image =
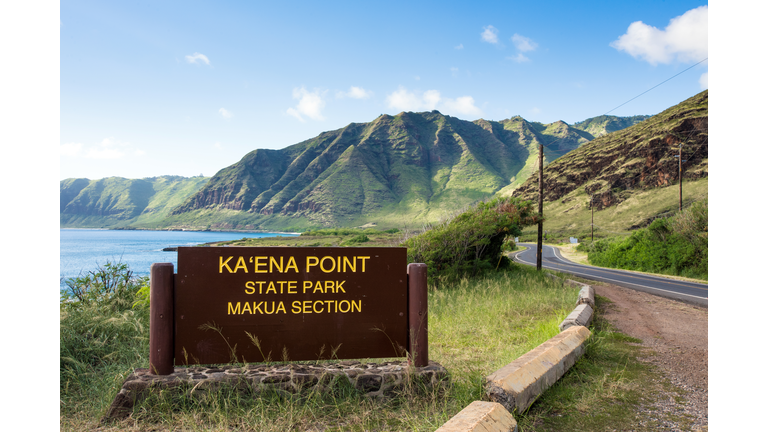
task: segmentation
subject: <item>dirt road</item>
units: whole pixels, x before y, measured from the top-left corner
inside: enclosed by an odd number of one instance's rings
[[[644,415],[655,419],[658,412],[672,413],[692,419],[694,423],[682,429],[707,430],[708,426],[708,309],[612,285],[589,282],[595,289],[597,295],[607,298],[611,301],[601,312],[605,318],[623,333],[641,340],[649,353],[643,360],[648,361],[658,366],[673,385],[685,391],[682,404],[675,400],[679,393],[667,390],[662,392],[661,398],[652,406],[645,409]],[[674,424],[667,424],[672,430],[681,429]]]

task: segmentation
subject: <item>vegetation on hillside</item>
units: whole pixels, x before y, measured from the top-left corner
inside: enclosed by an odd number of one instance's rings
[[[510,260],[502,254],[506,238],[520,235],[524,226],[536,224],[538,220],[531,202],[511,197],[505,197],[482,202],[453,218],[434,225],[421,234],[410,238],[402,244],[408,248],[408,262],[427,263],[430,282],[437,283],[474,276],[485,270],[509,266]]]
[[[695,203],[672,217],[655,219],[648,227],[637,230],[628,237],[624,238],[611,237],[590,243],[583,243],[576,249],[588,252],[589,260],[592,265],[682,276],[706,280],[708,279],[708,204],[707,200]]]

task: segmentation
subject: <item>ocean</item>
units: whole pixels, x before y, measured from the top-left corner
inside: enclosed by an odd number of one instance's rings
[[[177,266],[177,252],[163,251],[163,248],[183,246],[191,246],[210,242],[234,240],[257,237],[292,236],[296,234],[274,233],[214,232],[180,231],[113,230],[94,229],[60,229],[60,289],[66,288],[65,279],[86,274],[89,270],[94,270],[108,262],[126,263],[136,276],[148,276],[151,264],[157,262],[169,262]]]

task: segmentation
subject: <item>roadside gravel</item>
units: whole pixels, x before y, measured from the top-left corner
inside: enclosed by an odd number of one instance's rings
[[[604,318],[624,334],[641,340],[647,355],[641,359],[659,367],[668,382],[652,382],[647,384],[660,391],[660,397],[652,404],[641,408],[642,426],[650,429],[708,431],[708,309],[613,285],[589,282],[595,289],[597,295],[607,298],[611,301],[602,312]]]

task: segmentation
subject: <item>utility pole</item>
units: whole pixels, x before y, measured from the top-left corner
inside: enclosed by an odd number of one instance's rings
[[[539,148],[539,196],[538,209],[539,215],[537,249],[537,271],[540,271],[542,267],[543,229],[543,144],[540,143]]]
[[[591,219],[591,241],[594,242],[594,214],[593,197],[594,196],[590,195],[590,205],[592,218]]]
[[[681,141],[679,148],[679,157],[678,155],[679,163],[679,211],[682,211],[682,201],[683,197],[682,192],[682,186],[683,182],[682,173],[682,143]]]

